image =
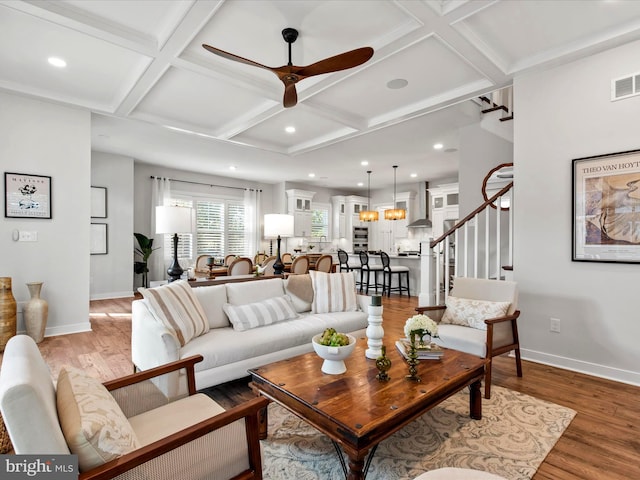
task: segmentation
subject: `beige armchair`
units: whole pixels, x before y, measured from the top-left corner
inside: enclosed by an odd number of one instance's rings
[[[434,340],[444,347],[466,352],[487,359],[485,370],[485,398],[490,398],[492,358],[511,351],[515,353],[516,368],[518,377],[522,377],[522,371],[517,322],[520,312],[517,308],[518,294],[516,282],[460,277],[456,277],[446,301],[446,305],[439,306],[417,307],[416,311],[427,315],[439,323],[439,337]],[[493,312],[486,316],[483,312]]]
[[[171,480],[212,478],[219,479],[262,479],[261,455],[259,441],[258,412],[267,405],[266,399],[257,398],[226,411],[205,394],[195,394],[194,364],[203,359],[199,355],[107,382],[103,384],[79,370],[68,367],[62,369],[55,388],[48,368],[33,340],[24,334],[10,338],[6,346],[0,371],[0,409],[16,454],[77,454],[81,480],[150,478]],[[174,401],[166,398],[154,385],[153,379],[168,372],[184,368],[187,372],[190,395]]]

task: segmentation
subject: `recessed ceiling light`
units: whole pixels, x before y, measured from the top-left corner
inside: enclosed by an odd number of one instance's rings
[[[236,169],[237,171],[237,166],[233,165],[231,165],[230,167],[229,165],[229,170],[235,171]]]
[[[62,68],[66,67],[66,61],[58,57],[49,57],[48,59],[48,63],[55,67]]]
[[[405,79],[400,78],[391,80],[387,83],[387,87],[390,89],[400,89],[404,88],[408,85],[408,81]]]
[[[448,148],[444,150],[444,152],[449,153],[453,153],[459,151],[455,148]]]
[[[368,164],[370,163],[366,160],[362,160],[364,161],[361,161],[361,165],[364,166],[370,165]]]
[[[312,177],[315,177],[315,173],[310,173],[309,172],[308,177],[314,178]]]
[[[437,143],[433,145],[433,148],[437,150],[439,150],[443,148],[443,144],[441,143]]]
[[[358,187],[362,187],[364,185],[363,182],[358,182],[357,185]]]
[[[285,126],[285,131],[288,133],[295,133],[296,129],[294,126],[287,126],[286,128]]]
[[[415,178],[417,177],[417,173],[411,173],[410,176],[411,178]]]

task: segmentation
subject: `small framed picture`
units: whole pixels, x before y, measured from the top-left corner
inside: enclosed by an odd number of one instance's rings
[[[632,263],[640,263],[640,150],[617,153],[574,159],[572,163],[573,195],[573,230],[572,261]]]
[[[104,223],[92,223],[90,233],[90,255],[102,255],[108,253],[108,225]]]
[[[91,186],[91,218],[107,218],[107,187],[101,187]]]
[[[51,185],[52,181],[50,176],[46,176],[27,174],[5,172],[5,217],[10,218],[52,219],[51,200]]]

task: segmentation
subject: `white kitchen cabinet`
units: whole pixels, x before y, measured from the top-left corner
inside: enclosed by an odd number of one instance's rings
[[[345,196],[340,195],[331,197],[332,205],[332,239],[339,239],[347,237],[346,224],[346,211]]]
[[[433,238],[436,239],[444,233],[444,220],[457,220],[459,216],[459,197],[458,193],[459,189],[458,183],[452,183],[450,184],[443,184],[429,189],[429,193],[431,197],[431,217],[433,228]]]
[[[286,190],[287,197],[288,213],[294,216],[294,237],[310,237],[311,235],[312,214],[311,207],[312,200],[315,192],[296,189]]]

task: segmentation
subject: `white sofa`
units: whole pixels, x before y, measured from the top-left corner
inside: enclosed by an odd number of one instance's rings
[[[355,295],[355,282],[353,288],[353,306],[358,309],[354,311],[332,311],[328,313],[312,313],[308,294],[299,297],[292,289],[291,279],[271,279],[191,288],[209,323],[209,331],[193,338],[182,346],[175,334],[160,320],[148,296],[132,303],[132,360],[136,369],[145,370],[196,354],[202,355],[205,359],[196,365],[195,379],[197,390],[247,376],[247,370],[304,353],[312,351],[311,337],[329,327],[358,337],[364,335],[368,322],[367,306],[370,302],[370,297]],[[245,305],[286,295],[291,298],[297,317],[264,326],[238,331],[232,326],[226,313],[224,305]],[[175,375],[163,379],[164,384],[158,385],[164,393],[171,397],[183,394],[187,389],[185,375]],[[353,274],[330,274],[335,275],[349,275]]]

